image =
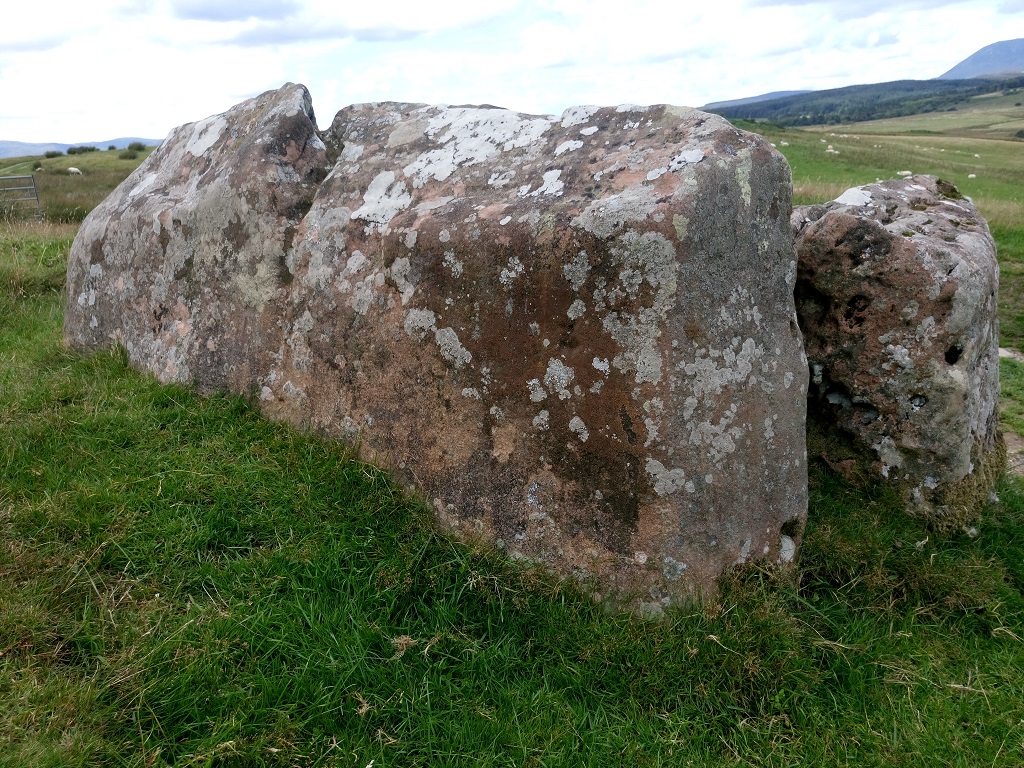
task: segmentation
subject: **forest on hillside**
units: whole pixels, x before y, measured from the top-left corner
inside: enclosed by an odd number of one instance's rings
[[[991,93],[1024,91],[1024,76],[1002,79],[940,80],[905,80],[812,92],[759,102],[708,109],[729,119],[765,120],[784,126],[802,126],[847,123],[906,116],[916,114],[955,110],[959,104],[972,97]]]

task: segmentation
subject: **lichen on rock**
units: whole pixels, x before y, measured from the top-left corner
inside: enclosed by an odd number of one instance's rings
[[[995,245],[983,217],[953,186],[934,177],[917,176],[854,188],[827,205],[796,208],[792,218],[799,259],[797,305],[812,373],[810,416],[851,436],[867,476],[895,485],[903,493],[909,510],[945,527],[956,527],[978,514],[999,475],[1005,454],[997,423],[998,375],[997,265]]]
[[[806,514],[805,398],[807,369],[795,317],[789,169],[783,157],[761,138],[697,110],[666,106],[576,107],[559,117],[526,115],[498,108],[387,103],[347,106],[319,133],[305,88],[289,85],[195,125],[183,126],[87,220],[73,248],[69,270],[68,342],[81,349],[123,342],[133,362],[162,378],[258,394],[264,413],[340,437],[357,437],[364,453],[431,502],[441,525],[594,585],[596,595],[650,614],[711,592],[726,569],[753,558],[792,562]]]

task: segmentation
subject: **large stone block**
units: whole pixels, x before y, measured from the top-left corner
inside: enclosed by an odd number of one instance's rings
[[[792,215],[799,260],[797,306],[811,368],[811,418],[849,435],[868,459],[862,465],[877,480],[895,484],[904,492],[910,510],[947,526],[959,525],[979,512],[1003,466],[1005,453],[997,424],[998,376],[997,266],[995,245],[983,217],[953,186],[934,177],[918,176],[854,188],[827,205],[797,207]]]
[[[214,144],[202,155],[222,204],[234,211],[244,183],[260,188],[268,202],[281,183],[293,185],[309,210],[250,210],[248,219],[268,222],[267,249],[242,257],[225,245],[232,219],[185,227],[206,187],[175,187],[184,154],[157,153],[91,217],[74,245],[69,272],[67,338],[78,347],[122,341],[135,362],[164,378],[257,393],[266,414],[358,441],[364,453],[428,499],[442,524],[467,538],[491,543],[589,583],[596,594],[650,613],[713,589],[722,571],[753,558],[790,561],[799,543],[806,512],[805,434],[806,365],[792,299],[796,268],[790,228],[790,178],[787,162],[764,141],[711,115],[676,107],[572,108],[559,117],[525,115],[502,109],[385,103],[344,108],[322,137],[337,159],[323,181],[302,163],[323,147],[310,132],[291,154],[266,147],[264,162],[240,168]],[[257,102],[292,104],[298,91],[292,85],[211,120],[228,136],[280,135],[296,128],[248,119]],[[172,148],[200,136],[192,125],[172,133]],[[174,306],[173,338],[162,321],[139,322]]]

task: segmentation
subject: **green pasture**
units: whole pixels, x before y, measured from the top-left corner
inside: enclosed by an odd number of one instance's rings
[[[942,536],[902,512],[898,499],[883,489],[851,485],[824,465],[812,465],[808,530],[798,572],[747,569],[726,579],[719,599],[652,623],[606,612],[573,589],[527,567],[453,542],[431,528],[428,510],[343,446],[267,421],[243,398],[165,386],[131,369],[122,353],[76,354],[61,345],[63,274],[76,223],[0,223],[0,768],[139,766],[468,766],[988,766],[1010,768],[1024,764],[1024,481],[1005,478],[973,527]],[[991,217],[1003,260],[1003,336],[1020,345],[1017,266],[1024,266],[1020,196],[1012,190],[1023,169],[1006,142],[888,137],[851,139],[759,126],[791,160],[799,202],[827,200],[847,188],[905,169],[949,177]],[[80,207],[138,164],[100,152],[43,162],[58,196],[77,192]],[[1003,360],[1005,426],[1024,426],[1024,365]],[[69,164],[84,170],[81,178],[60,175]],[[825,156],[821,137],[841,152]]]
[[[90,210],[100,203],[114,188],[150,154],[152,147],[132,158],[121,158],[122,150],[105,150],[73,155],[62,155],[56,158],[28,157],[0,159],[0,176],[33,174],[46,218],[49,222],[80,222]],[[67,169],[73,167],[83,171],[81,176],[68,174]],[[42,167],[38,170],[33,169],[37,163]]]
[[[848,188],[894,177],[901,171],[934,175],[954,183],[962,194],[969,196],[988,222],[997,245],[1001,273],[1000,296],[1001,343],[1019,350],[1024,349],[1024,141],[944,135],[875,135],[864,132],[861,125],[808,129],[781,128],[762,123],[739,123],[740,127],[760,133],[769,139],[786,157],[792,166],[795,204],[811,204],[834,199]],[[887,122],[914,124],[920,115]]]

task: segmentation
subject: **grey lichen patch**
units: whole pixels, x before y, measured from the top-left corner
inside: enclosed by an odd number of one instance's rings
[[[602,298],[610,303],[626,297],[638,300],[641,286],[645,284],[653,291],[653,299],[648,306],[641,305],[633,311],[626,310],[607,312],[602,322],[605,329],[619,345],[622,350],[611,362],[623,373],[634,372],[636,383],[660,383],[662,376],[662,357],[657,345],[665,319],[674,301],[677,288],[678,265],[672,243],[659,232],[647,232],[640,234],[632,230],[625,233],[609,251],[613,261],[620,269],[618,283],[606,290]]]
[[[422,340],[425,336],[427,332],[433,332],[436,328],[436,317],[433,311],[426,309],[412,308],[407,311],[404,322],[404,329],[407,334],[411,336],[415,335]]]
[[[586,311],[586,304],[581,300],[576,298],[567,311],[567,315],[570,320],[576,320],[584,315]]]
[[[663,463],[653,458],[647,458],[645,469],[652,482],[655,492],[660,496],[666,496],[686,487],[687,481],[685,471],[681,468],[667,469]]]
[[[539,379],[535,378],[527,381],[527,388],[529,392],[531,402],[540,402],[547,398],[548,394],[544,387]]]
[[[746,431],[742,426],[736,423],[738,409],[734,402],[714,424],[709,420],[687,422],[689,433],[689,441],[692,445],[706,449],[708,456],[716,466],[721,466],[724,459],[737,450],[738,446]]]
[[[411,266],[409,258],[405,257],[400,257],[395,260],[387,271],[387,275],[392,279],[401,296],[401,302],[403,306],[407,304],[415,292],[415,287],[409,279]]]
[[[677,364],[676,368],[684,372],[689,379],[691,394],[685,401],[683,415],[688,420],[700,403],[711,407],[717,402],[717,398],[728,388],[746,383],[754,370],[754,366],[766,350],[751,337],[742,341],[736,336],[730,345],[721,350],[712,348],[698,348],[693,362],[682,362]]]
[[[261,310],[274,295],[280,286],[276,270],[266,262],[261,262],[256,265],[255,274],[251,275],[243,273],[234,275],[233,282],[238,295],[243,302],[251,307]]]
[[[590,267],[589,258],[585,251],[580,251],[573,259],[563,266],[563,273],[566,279],[570,284],[573,290],[578,292],[585,282],[590,273]]]
[[[443,358],[453,365],[456,369],[460,369],[472,361],[472,355],[461,343],[455,330],[450,327],[436,328],[436,316],[433,311],[424,309],[414,308],[406,311],[403,327],[406,333],[421,340],[425,339],[427,334],[431,332]]]
[[[509,288],[517,277],[523,274],[524,270],[524,264],[515,256],[510,257],[506,267],[500,272],[499,280],[504,287]]]
[[[571,397],[569,386],[575,378],[575,374],[573,368],[566,366],[564,362],[557,358],[550,358],[544,378],[544,383],[550,393],[558,395],[559,399],[564,400]]]
[[[624,225],[647,220],[657,207],[657,199],[650,186],[628,188],[619,193],[594,201],[579,215],[571,220],[572,225],[605,239],[611,237],[613,233]]]
[[[752,164],[751,151],[747,148],[742,148],[737,154],[739,161],[735,169],[736,178],[742,197],[745,206],[750,207],[752,191],[751,184]]]
[[[570,421],[568,426],[571,432],[577,436],[581,442],[586,442],[589,437],[589,432],[584,421],[578,416],[574,416]]]
[[[472,360],[472,354],[461,344],[457,334],[454,329],[447,327],[435,331],[435,340],[444,359],[453,364],[456,369],[460,369]]]

